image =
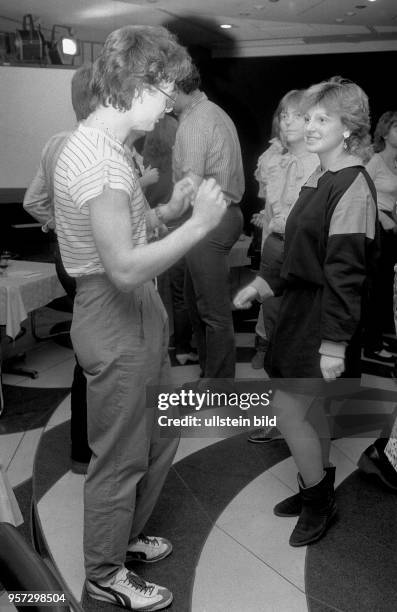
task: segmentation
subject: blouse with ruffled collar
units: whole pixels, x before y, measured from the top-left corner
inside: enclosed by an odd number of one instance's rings
[[[258,195],[266,200],[264,234],[267,235],[272,232],[284,234],[287,217],[298,197],[301,188],[309,177],[319,165],[319,159],[317,155],[309,152],[305,152],[298,156],[286,150],[279,139],[275,138],[270,141],[270,147],[259,157],[255,177],[259,183],[259,191]]]

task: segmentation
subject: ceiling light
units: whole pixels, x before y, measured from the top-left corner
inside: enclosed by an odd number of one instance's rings
[[[337,18],[336,17],[335,22],[339,23],[343,23],[344,21],[344,19],[342,18]]]
[[[225,29],[229,29],[233,27],[231,24],[222,24],[221,23],[220,28]]]
[[[353,11],[349,11],[345,13],[345,15],[351,17],[349,16],[353,16],[357,14]]]

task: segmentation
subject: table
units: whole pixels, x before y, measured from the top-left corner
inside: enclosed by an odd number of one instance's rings
[[[47,304],[53,300],[65,294],[56,274],[55,265],[51,263],[11,260],[6,275],[0,276],[0,325],[5,327],[5,334],[14,339],[20,331],[22,321],[26,319],[30,312]]]
[[[5,327],[5,334],[13,339],[17,336],[21,328],[21,323],[27,318],[29,313],[47,304],[53,300],[66,295],[58,279],[54,264],[49,263],[15,260],[11,260],[6,275],[0,276],[0,326]],[[0,381],[0,415],[4,407]]]

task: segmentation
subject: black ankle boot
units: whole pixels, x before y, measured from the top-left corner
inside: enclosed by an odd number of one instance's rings
[[[298,479],[302,504],[302,509],[297,523],[290,537],[289,544],[294,547],[303,546],[312,543],[320,539],[326,532],[331,523],[336,516],[337,510],[336,506],[332,472],[328,469],[320,482],[313,486],[304,488],[302,480],[298,475]]]
[[[273,511],[276,516],[283,517],[290,517],[299,516],[302,510],[302,502],[300,492],[287,498],[280,502],[274,507]],[[330,477],[333,485],[335,481],[335,466],[330,466],[323,469],[328,473],[330,473]]]

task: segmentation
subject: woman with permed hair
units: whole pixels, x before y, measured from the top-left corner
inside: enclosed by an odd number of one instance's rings
[[[397,217],[396,213],[397,191],[397,111],[388,111],[381,116],[375,129],[373,146],[374,154],[366,166],[368,172],[374,182],[377,193],[377,202],[380,225],[380,245],[379,272],[376,277],[371,306],[368,318],[364,355],[368,358],[387,363],[393,364],[395,358],[386,348],[383,343],[383,333],[394,332],[393,317],[393,281],[394,267],[397,262]]]
[[[323,537],[336,515],[334,487],[335,469],[329,462],[330,440],[328,425],[322,401],[314,400],[334,387],[339,377],[360,377],[360,341],[363,313],[363,302],[372,273],[376,255],[378,230],[375,188],[363,165],[369,143],[369,110],[367,96],[359,86],[349,81],[336,77],[311,87],[306,91],[302,105],[305,112],[305,138],[307,149],[319,156],[320,165],[305,183],[286,223],[283,262],[278,280],[262,270],[262,276],[240,291],[233,301],[237,308],[247,308],[253,299],[261,300],[273,295],[282,295],[274,337],[271,372],[276,390],[273,406],[277,419],[277,426],[285,438],[298,469],[299,493],[277,504],[274,511],[277,516],[300,516],[290,538],[291,546],[305,546]]]
[[[300,189],[319,164],[318,156],[307,150],[304,138],[304,118],[299,107],[305,91],[296,89],[288,92],[282,97],[273,116],[272,127],[273,136],[269,146],[259,158],[255,175],[259,185],[259,195],[265,202],[263,214],[255,215],[254,223],[259,216],[262,222],[262,235],[261,266],[265,266],[275,274],[279,274],[279,263],[282,258],[286,220],[299,195]],[[274,297],[267,300],[262,304],[258,318],[255,342],[257,351],[251,362],[253,369],[268,368],[271,343],[281,297]],[[265,443],[272,440],[272,432],[262,429],[252,433],[248,438],[251,443]]]

